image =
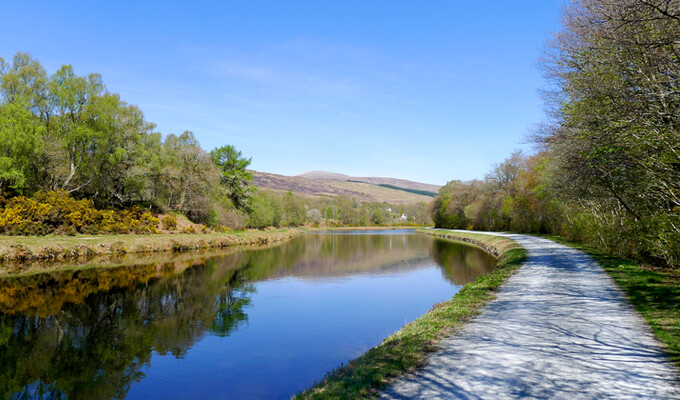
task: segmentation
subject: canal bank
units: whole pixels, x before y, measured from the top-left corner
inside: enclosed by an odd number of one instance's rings
[[[497,257],[497,268],[474,281],[465,285],[456,295],[446,302],[435,304],[429,312],[409,324],[358,358],[332,371],[321,381],[295,398],[303,399],[372,398],[378,394],[378,390],[397,377],[415,370],[423,364],[427,356],[438,349],[438,342],[459,330],[473,317],[479,314],[486,304],[495,297],[495,293],[500,287],[521,265],[526,256],[526,251],[511,239],[489,235],[432,230],[421,230],[420,232],[479,247]]]
[[[41,260],[48,261],[70,261],[85,263],[91,258],[99,256],[124,256],[128,254],[171,252],[181,252],[204,249],[222,249],[239,246],[262,245],[284,242],[302,234],[302,230],[294,228],[283,228],[279,229],[238,231],[225,233],[191,234],[107,235],[88,235],[66,236],[51,235],[45,236],[0,236],[0,276],[24,273],[26,268],[25,262]]]
[[[477,398],[482,399],[513,398],[615,398],[620,399],[647,398],[680,399],[680,377],[670,358],[642,319],[627,302],[623,293],[600,265],[585,253],[547,239],[527,235],[491,233],[514,240],[528,250],[528,257],[517,274],[513,275],[479,316],[458,333],[443,340],[439,350],[428,359],[426,366],[395,381],[380,395],[381,399]]]

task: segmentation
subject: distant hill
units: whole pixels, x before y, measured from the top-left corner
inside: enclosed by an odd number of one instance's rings
[[[362,182],[377,185],[388,185],[395,188],[409,189],[433,193],[433,195],[437,195],[440,186],[412,181],[408,180],[385,177],[352,177],[342,174],[323,171],[313,171],[297,175],[297,177],[301,177],[318,180],[336,180],[343,181]]]
[[[311,171],[296,176],[310,179],[323,180],[335,180],[346,181],[352,179],[350,176],[342,174],[324,171]]]
[[[399,179],[378,177],[354,177],[336,173],[321,171],[314,171],[295,176],[288,176],[254,171],[254,185],[263,188],[280,191],[290,191],[299,195],[309,197],[334,196],[342,195],[359,201],[386,202],[400,204],[411,204],[419,202],[430,202],[433,196],[437,194],[439,186]]]

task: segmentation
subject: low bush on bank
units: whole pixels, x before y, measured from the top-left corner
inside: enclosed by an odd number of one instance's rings
[[[99,210],[95,208],[92,201],[87,199],[77,200],[70,197],[66,191],[37,192],[33,197],[17,196],[8,200],[0,199],[0,234],[11,235],[44,235],[49,234],[74,235],[78,233],[89,234],[125,234],[129,233],[144,234],[158,233],[159,220],[153,214],[138,207],[122,210]]]
[[[166,230],[171,231],[175,230],[177,226],[177,220],[174,216],[170,215],[168,215],[163,218],[163,225]]]

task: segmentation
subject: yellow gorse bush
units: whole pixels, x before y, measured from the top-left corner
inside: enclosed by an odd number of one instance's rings
[[[89,234],[110,233],[122,234],[127,233],[149,234],[158,232],[159,219],[153,216],[153,214],[138,207],[120,211],[112,210],[97,210],[94,206],[92,201],[87,199],[77,200],[70,197],[66,191],[37,192],[32,199],[21,195],[8,200],[0,200],[0,205],[5,205],[0,210],[0,233],[12,235],[42,235],[50,233],[65,234],[85,233]]]

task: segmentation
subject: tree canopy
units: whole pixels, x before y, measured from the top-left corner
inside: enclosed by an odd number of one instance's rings
[[[215,149],[210,152],[211,159],[218,168],[220,172],[220,182],[226,187],[229,197],[237,208],[244,210],[250,210],[249,200],[252,194],[252,189],[249,185],[253,178],[253,174],[246,169],[251,163],[251,158],[246,158],[233,145],[227,145]]]

